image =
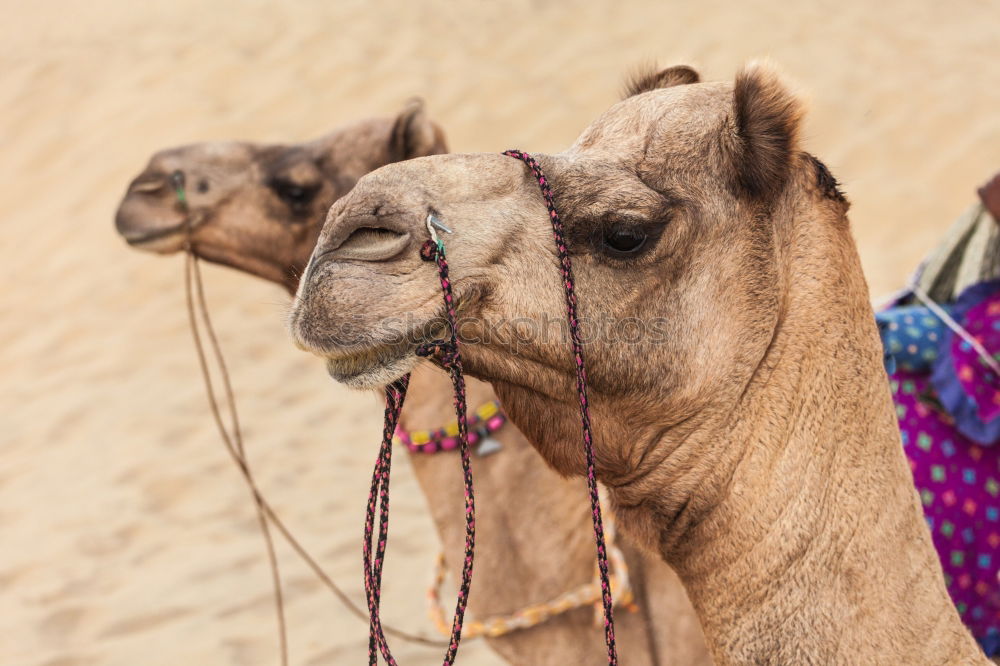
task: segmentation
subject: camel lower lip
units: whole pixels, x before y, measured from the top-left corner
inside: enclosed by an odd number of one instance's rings
[[[386,385],[410,371],[415,362],[415,357],[400,350],[399,352],[382,357],[371,357],[367,356],[359,357],[326,357],[326,368],[328,373],[334,380],[355,388],[373,388]]]
[[[180,249],[178,241],[182,240],[182,236],[184,231],[184,224],[139,235],[123,235],[126,241],[130,246],[144,250],[159,251],[175,251]]]
[[[415,350],[424,342],[441,338],[440,317],[431,317],[423,323],[378,339],[361,329],[351,329],[351,333],[361,339],[346,340],[343,333],[339,336],[324,336],[321,329],[308,321],[309,317],[302,316],[302,312],[293,310],[291,329],[294,342],[299,349],[314,354],[324,360],[328,374],[337,381],[356,388],[375,388],[383,386],[399,378],[411,370],[419,360]],[[371,329],[378,328],[377,321],[372,323]],[[301,302],[295,308],[302,308]]]
[[[405,355],[404,350],[387,348],[381,350],[369,349],[361,350],[354,353],[329,353],[325,355],[325,361],[328,369],[332,372],[345,373],[355,369],[362,372],[371,367],[394,361]]]

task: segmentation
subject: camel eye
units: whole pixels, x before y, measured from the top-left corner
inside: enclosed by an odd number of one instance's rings
[[[632,227],[619,226],[611,228],[604,233],[603,243],[609,255],[623,257],[635,254],[644,247],[648,236],[643,230]]]
[[[306,186],[282,180],[272,182],[272,186],[277,195],[288,204],[294,207],[302,207],[310,203],[318,190],[316,186]]]

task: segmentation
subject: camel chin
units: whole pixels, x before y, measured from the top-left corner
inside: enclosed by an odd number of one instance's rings
[[[326,367],[329,374],[336,381],[354,389],[367,390],[381,388],[401,378],[412,371],[419,358],[411,352],[398,356],[373,356],[369,355],[348,357],[326,357]]]

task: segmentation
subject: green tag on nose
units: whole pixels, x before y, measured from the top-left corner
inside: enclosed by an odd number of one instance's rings
[[[182,208],[186,208],[188,203],[186,198],[185,181],[184,174],[179,171],[174,171],[170,178],[174,186],[176,199]]]

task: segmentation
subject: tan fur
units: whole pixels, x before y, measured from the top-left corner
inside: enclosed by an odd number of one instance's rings
[[[141,240],[160,229],[176,226],[182,217],[166,179],[175,168],[185,172],[192,214],[198,222],[193,231],[194,250],[210,260],[233,266],[293,289],[308,260],[326,208],[349,189],[360,175],[389,162],[446,150],[442,131],[427,120],[421,105],[413,103],[395,119],[366,120],[311,143],[278,147],[243,144],[202,144],[158,153],[133,185],[118,213],[118,228],[129,238]],[[473,460],[478,510],[476,573],[469,604],[474,618],[509,614],[531,603],[547,601],[593,579],[594,554],[584,485],[577,479],[566,480],[548,468],[515,427],[508,425],[495,434],[504,446],[500,454]],[[657,559],[623,543],[642,614],[617,613],[623,663],[636,665],[662,663],[705,664],[710,662],[694,611],[674,573]],[[602,632],[593,623],[593,609],[586,607],[532,629],[489,640],[494,649],[513,664],[605,664]],[[412,455],[410,459],[443,543],[453,581],[457,579],[464,542],[461,469],[455,454]],[[450,382],[439,370],[426,365],[415,369],[402,421],[411,429],[436,428],[454,419]],[[274,190],[277,181],[317,188],[315,198],[301,211],[294,210]],[[469,405],[475,406],[495,398],[490,385],[470,379],[468,383]],[[162,252],[179,251],[184,237],[177,233],[158,239],[154,248]],[[670,591],[669,597],[647,599],[649,586]],[[200,178],[210,178],[209,192],[197,192]]]
[[[866,287],[846,217],[847,205],[828,173],[796,144],[800,105],[770,70],[750,66],[731,82],[684,85],[634,94],[608,110],[565,152],[541,158],[566,226],[583,320],[598,471],[626,528],[676,568],[695,604],[716,662],[736,664],[894,664],[987,663],[949,600],[902,450]],[[409,358],[417,339],[400,342],[399,334],[426,335],[439,299],[435,269],[417,257],[429,209],[455,232],[445,238],[455,291],[463,317],[464,359],[469,373],[492,382],[512,418],[552,466],[569,473],[582,473],[580,426],[570,350],[559,324],[566,314],[548,218],[536,184],[522,163],[499,155],[433,156],[386,167],[361,179],[353,191],[332,207],[315,251],[318,259],[300,286],[290,324],[297,344],[327,357],[331,371],[357,383]],[[408,238],[406,251],[380,262],[339,261],[337,248],[360,225],[389,229]],[[620,229],[639,229],[648,236],[643,250],[627,259],[613,257],[604,242]],[[647,327],[638,339],[616,342],[606,331],[629,321]],[[484,337],[496,325],[514,323],[526,338]],[[330,333],[347,321],[357,335],[339,338]]]

